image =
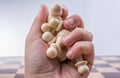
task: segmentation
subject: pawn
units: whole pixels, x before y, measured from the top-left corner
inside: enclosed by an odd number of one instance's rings
[[[43,23],[41,26],[41,31],[44,32],[52,30],[51,29],[49,24],[47,23]]]
[[[61,62],[65,60],[67,58],[66,55],[67,48],[62,44],[62,39],[70,33],[71,32],[65,29],[64,29],[62,30],[59,32],[58,32],[56,40],[56,43],[52,43],[46,52],[46,54],[48,57],[53,59],[54,58],[58,57],[58,58]],[[56,54],[57,54],[57,55],[56,56]]]
[[[56,43],[57,44],[61,47],[65,46],[62,44],[62,42],[63,38],[69,34],[70,34],[70,31],[65,29],[62,29],[62,30],[58,32],[57,36]]]
[[[60,5],[59,4],[55,4],[51,9],[50,11],[50,15],[54,17],[58,17],[62,15],[62,9]]]
[[[46,33],[45,31],[42,35],[42,39],[47,42],[50,42],[53,38],[54,37],[52,33],[48,31]]]
[[[49,58],[54,59],[52,58],[56,58],[57,54],[57,50],[54,48],[53,47],[49,47],[46,52],[46,54]]]
[[[56,29],[59,24],[60,22],[58,19],[54,18],[50,18],[48,22],[51,28],[55,29],[55,27]]]
[[[62,43],[63,38],[69,34],[71,32],[65,29],[62,29],[62,30],[58,32],[56,42],[56,44],[60,47],[61,51],[58,51],[58,56],[57,54],[58,59],[62,62],[63,61],[67,58],[66,55],[67,47],[65,47]]]
[[[47,48],[46,54],[48,57],[49,58],[53,59],[57,57],[59,51],[60,53],[61,49],[58,45],[57,45],[54,43],[52,43],[48,49]]]
[[[76,68],[77,66],[78,72],[82,75],[83,75],[89,72],[89,67],[87,65],[87,61],[80,61],[76,63],[75,66]]]

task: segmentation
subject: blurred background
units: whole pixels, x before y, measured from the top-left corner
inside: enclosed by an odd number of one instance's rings
[[[116,55],[120,55],[120,13],[120,0],[68,0],[44,0],[0,0],[0,56],[24,56],[25,39],[28,33],[35,16],[38,12],[41,4],[44,4],[49,7],[56,3],[67,6],[69,10],[69,16],[73,14],[79,14],[82,18],[85,24],[85,28],[93,33],[94,37],[94,41],[93,42],[95,47],[95,51],[96,55],[109,55],[107,56]]]

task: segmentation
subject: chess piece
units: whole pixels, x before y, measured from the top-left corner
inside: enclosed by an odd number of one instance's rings
[[[48,49],[46,53],[49,58],[55,58],[55,57],[58,57],[58,58],[61,62],[64,61],[66,59],[66,53],[65,53],[67,49],[66,47],[63,46],[63,44],[62,44],[62,39],[70,33],[68,30],[65,30],[65,29],[61,30],[60,32],[58,32],[58,34],[57,34],[56,43],[50,45],[50,47]],[[54,48],[54,52],[53,52],[53,48]],[[51,55],[55,55],[55,56],[51,56]],[[52,54],[55,53],[55,54]],[[56,54],[58,54],[56,55]]]
[[[60,17],[62,14],[62,9],[60,5],[59,4],[55,4],[54,7],[53,5],[50,11],[50,14],[48,15],[55,17]]]
[[[76,62],[75,67],[77,67],[78,72],[82,75],[83,75],[89,72],[89,67],[87,65],[87,61],[83,61],[82,56],[80,56],[76,58],[77,64]]]
[[[49,47],[46,52],[46,54],[49,58],[54,59],[52,58],[56,58],[57,54],[57,48],[54,46],[50,47]]]
[[[42,39],[47,42],[51,41],[53,38],[53,34],[50,32],[48,31],[42,34]]]
[[[66,55],[67,47],[65,47],[62,43],[63,38],[69,34],[71,32],[65,29],[63,29],[59,32],[58,32],[57,36],[56,43],[61,49],[61,51],[58,51],[58,56],[57,54],[58,59],[62,62],[63,61],[67,58]]]
[[[41,26],[41,31],[44,32],[51,31],[50,25],[47,23],[43,23]]]

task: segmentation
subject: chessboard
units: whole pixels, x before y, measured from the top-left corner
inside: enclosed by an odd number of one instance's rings
[[[120,56],[96,56],[95,58],[94,65],[89,76],[87,77],[90,78],[120,78]],[[24,58],[22,57],[0,57],[0,78],[24,78]]]

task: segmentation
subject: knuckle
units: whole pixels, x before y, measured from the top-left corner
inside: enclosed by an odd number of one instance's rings
[[[86,47],[84,43],[80,42],[76,42],[75,45],[77,47],[81,50],[84,50]]]
[[[90,49],[93,53],[94,51],[94,45],[91,41],[89,44],[90,45]]]
[[[82,20],[80,16],[76,14],[72,15],[71,17],[71,19],[72,17],[78,26],[81,21]]]
[[[88,41],[91,41],[92,43],[93,39],[93,34],[89,31],[85,29],[83,29],[82,33],[83,31],[83,38]]]
[[[95,47],[94,46],[94,45],[91,41],[90,44],[91,48]]]
[[[84,52],[86,50],[86,46],[84,45],[80,45],[80,50]]]
[[[80,16],[77,14],[73,14],[75,15],[71,15],[74,17],[80,19]]]
[[[93,41],[93,35],[89,30],[89,33],[90,41]]]

